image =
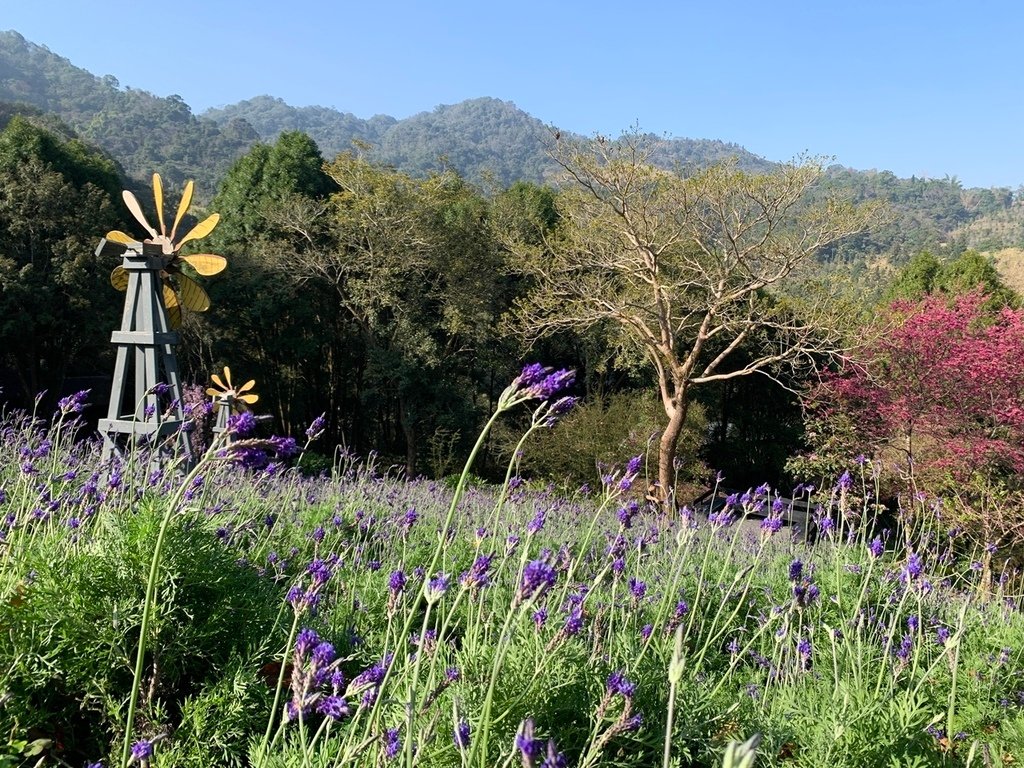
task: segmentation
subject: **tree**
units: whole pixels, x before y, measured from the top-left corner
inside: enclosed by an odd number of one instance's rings
[[[821,427],[815,447],[819,455],[862,453],[882,460],[878,466],[903,467],[901,478],[882,477],[889,493],[921,490],[972,503],[996,490],[1019,490],[1024,466],[1024,409],[1019,398],[1024,390],[1024,310],[1005,307],[992,312],[989,297],[980,289],[951,298],[935,294],[915,302],[895,301],[879,321],[886,331],[859,352],[857,362],[826,378],[809,399],[815,420]],[[1014,529],[1017,537],[1024,526],[1017,507],[1007,504],[973,520],[972,526],[986,544]]]
[[[63,139],[16,116],[0,134],[0,363],[11,367],[20,381],[24,403],[44,389],[56,396],[68,372],[78,367],[94,373],[95,360],[109,351],[109,334],[121,309],[106,277],[114,264],[100,264],[94,252],[100,235],[123,224],[109,192],[121,186],[114,164],[79,141]]]
[[[289,211],[306,206],[325,209],[327,196],[336,188],[323,170],[324,161],[315,143],[301,132],[285,132],[271,145],[257,144],[231,167],[210,207],[223,217],[205,247],[228,256],[228,269],[210,283],[213,319],[189,323],[190,349],[200,352],[190,360],[193,371],[202,378],[226,363],[257,378],[263,406],[273,410],[280,428],[289,431],[326,411],[331,431],[336,431],[345,410],[340,404],[347,390],[345,377],[350,365],[351,336],[345,336],[345,319],[338,318],[331,292],[317,285],[298,285],[293,275],[303,252],[321,246],[330,236],[323,231],[296,232],[289,224]]]
[[[288,213],[296,233],[326,228],[330,242],[304,251],[296,258],[296,273],[302,280],[333,290],[339,308],[358,330],[366,355],[362,394],[382,409],[393,402],[396,406],[395,420],[405,452],[405,467],[411,477],[417,470],[419,447],[442,414],[472,407],[472,395],[464,398],[466,373],[479,350],[490,345],[491,331],[501,310],[498,283],[502,271],[497,250],[490,239],[486,203],[454,173],[446,172],[421,180],[372,164],[355,153],[342,153],[325,170],[338,187],[327,208],[292,208]]]
[[[732,163],[712,166],[687,177],[653,167],[645,139],[632,133],[614,142],[602,138],[586,143],[557,140],[552,153],[570,182],[557,197],[558,227],[533,237],[523,237],[519,228],[507,228],[505,242],[521,271],[533,281],[527,297],[517,305],[517,325],[531,340],[564,328],[608,327],[622,346],[641,353],[652,369],[667,422],[658,443],[658,493],[666,504],[674,503],[674,464],[678,442],[695,387],[757,372],[769,374],[780,364],[806,362],[842,349],[838,305],[826,296],[781,295],[781,288],[826,246],[865,227],[871,212],[831,199],[811,204],[805,197],[823,171],[816,162],[799,162],[759,176],[740,172]],[[746,354],[737,364],[735,352],[742,348]]]

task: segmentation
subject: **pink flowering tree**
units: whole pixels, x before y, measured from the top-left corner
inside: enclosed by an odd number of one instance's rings
[[[888,473],[890,491],[926,491],[960,501],[959,511],[975,522],[989,543],[1021,527],[1021,515],[1010,514],[997,526],[992,518],[996,511],[981,502],[998,490],[1002,497],[1019,490],[1024,457],[1024,310],[1007,308],[993,312],[985,307],[988,296],[979,290],[955,297],[929,296],[918,302],[895,301],[881,319],[887,330],[862,351],[859,361],[826,378],[811,395],[810,404],[816,426],[815,441],[832,452],[865,453],[893,472]]]

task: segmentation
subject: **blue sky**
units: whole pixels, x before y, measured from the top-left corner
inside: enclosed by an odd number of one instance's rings
[[[321,104],[365,118],[382,113],[400,118],[470,98],[489,96],[511,101],[544,122],[585,134],[617,134],[634,125],[656,134],[733,141],[771,160],[787,160],[802,152],[827,155],[846,166],[930,177],[956,176],[967,186],[1024,185],[1024,4],[1000,0],[967,2],[888,0],[793,2],[617,2],[591,1],[429,2],[290,0],[286,2],[218,0],[153,3],[123,0],[3,0],[0,29],[13,29],[97,75],[113,74],[122,85],[183,98],[197,112],[266,93],[297,106]]]

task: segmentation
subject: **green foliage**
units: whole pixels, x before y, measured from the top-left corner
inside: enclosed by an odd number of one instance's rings
[[[65,140],[16,115],[0,133],[0,366],[9,366],[17,375],[26,404],[44,388],[58,393],[68,372],[91,371],[97,358],[106,358],[108,335],[120,311],[106,278],[110,265],[100,264],[94,253],[100,234],[121,225],[122,219],[111,198],[120,185],[116,169],[109,159],[76,140]]]
[[[663,428],[664,412],[661,403],[650,393],[624,391],[593,399],[577,406],[550,429],[537,434],[526,447],[521,463],[523,474],[552,480],[571,490],[586,483],[593,487],[599,485],[601,476],[613,468],[621,468],[630,457],[643,455],[649,476],[645,482],[652,482],[656,477],[657,438]],[[679,463],[684,469],[680,476],[681,483],[690,484],[703,479],[697,455],[707,429],[707,421],[703,408],[695,403],[690,408],[679,446]]]
[[[986,307],[993,312],[1004,306],[1017,307],[1022,301],[1015,291],[1006,285],[990,258],[973,250],[966,250],[950,260],[940,260],[927,251],[919,252],[900,272],[884,298],[888,302],[900,299],[911,301],[918,301],[932,294],[944,294],[955,297],[980,288],[988,297]]]
[[[87,739],[65,743],[65,749],[84,756],[103,752],[124,730],[122,707],[132,679],[132,653],[138,634],[146,577],[162,510],[158,503],[146,502],[134,513],[113,516],[110,509],[86,539],[68,541],[68,528],[37,531],[20,553],[18,567],[23,575],[18,600],[0,604],[0,622],[13,631],[3,636],[0,655],[17,661],[5,675],[5,689],[11,699],[0,715],[3,730],[18,733],[35,732],[57,737],[71,725]],[[156,649],[148,664],[145,717],[158,719],[181,711],[187,744],[189,727],[200,727],[209,744],[193,744],[199,751],[182,764],[198,765],[209,747],[238,756],[245,743],[239,736],[258,726],[267,697],[251,679],[245,687],[215,682],[209,691],[204,685],[223,669],[238,669],[241,657],[252,670],[251,656],[266,640],[274,622],[279,592],[225,549],[207,522],[181,519],[171,527],[158,597],[159,617],[152,631]]]

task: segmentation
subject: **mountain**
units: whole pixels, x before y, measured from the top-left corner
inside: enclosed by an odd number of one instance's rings
[[[352,147],[354,141],[371,145],[371,158],[413,174],[425,174],[446,164],[457,169],[471,181],[506,186],[520,180],[540,182],[552,179],[557,169],[545,153],[555,129],[516,107],[512,102],[486,97],[467,100],[453,105],[444,105],[402,120],[379,115],[367,120],[324,107],[293,107],[271,96],[263,96],[205,112],[201,115],[222,124],[241,119],[253,127],[264,141],[272,141],[284,130],[302,130],[310,135],[328,158]],[[708,163],[735,157],[746,170],[767,170],[772,164],[734,144],[711,140],[657,139],[656,159],[668,166]]]
[[[142,180],[158,168],[167,181],[177,186],[187,178],[195,178],[201,190],[211,194],[231,163],[260,138],[245,122],[229,121],[222,125],[195,117],[186,103],[179,96],[159,97],[145,91],[128,88],[122,90],[113,76],[97,77],[44,47],[30,42],[15,31],[0,32],[0,100],[12,104],[23,104],[59,117],[81,137],[95,144],[113,156],[130,176]]]
[[[44,47],[31,43],[16,32],[0,32],[0,120],[18,111],[31,113],[33,120],[65,132],[69,130],[107,151],[133,180],[143,182],[156,169],[174,186],[195,177],[202,195],[211,197],[232,162],[258,141],[271,142],[284,131],[300,130],[310,134],[328,159],[358,143],[366,148],[371,159],[416,175],[451,166],[471,181],[487,188],[507,186],[518,180],[545,182],[556,178],[557,171],[545,152],[556,129],[519,109],[514,103],[493,98],[471,99],[401,119],[379,114],[367,119],[322,106],[295,107],[266,94],[196,116],[179,96],[159,97],[145,91],[121,87],[113,76],[97,77]],[[887,223],[846,244],[832,256],[843,261],[881,253],[897,265],[925,247],[940,252],[969,246],[989,248],[1024,246],[1024,204],[1008,189],[964,189],[956,179],[901,179],[886,171],[864,171],[835,167],[827,173],[827,188],[858,200],[884,200],[893,212]],[[767,171],[774,165],[737,145],[720,141],[652,137],[655,161],[666,167],[687,167],[735,158],[741,169]]]

